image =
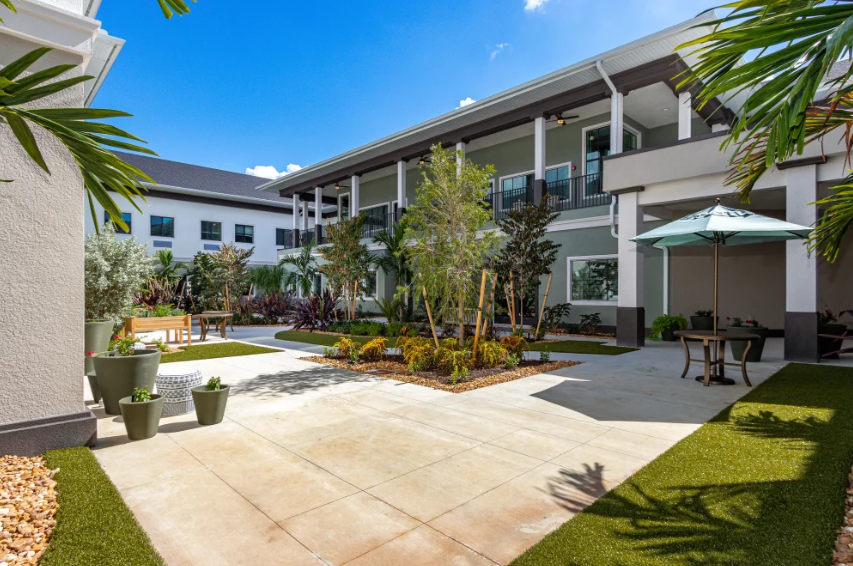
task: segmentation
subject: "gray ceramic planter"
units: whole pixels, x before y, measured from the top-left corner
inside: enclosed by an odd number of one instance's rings
[[[94,400],[97,404],[101,399],[101,393],[95,376],[94,363],[94,358],[88,356],[89,352],[103,352],[108,349],[114,325],[113,321],[103,320],[94,320],[92,321],[86,321],[84,327],[84,375],[88,376]]]
[[[761,338],[752,341],[752,344],[747,355],[746,361],[752,363],[760,362],[769,328],[763,327],[756,328],[752,327],[739,327],[727,326],[726,330],[728,334],[744,333],[757,335]],[[747,341],[729,341],[729,346],[733,357],[735,361],[740,361],[747,346]]]
[[[128,436],[129,440],[142,440],[150,438],[156,435],[162,413],[163,403],[163,397],[157,394],[152,394],[150,401],[134,403],[131,396],[126,397],[119,400],[120,409]]]
[[[205,386],[200,386],[192,388],[192,395],[199,424],[204,425],[214,425],[219,423],[223,420],[230,388],[228,385],[221,385],[220,389],[216,391],[208,391]]]
[[[135,388],[146,389],[150,392],[154,390],[155,381],[162,353],[158,350],[137,350],[132,356],[116,356],[109,353],[100,354],[94,358],[94,365],[98,383],[102,394],[105,411],[108,415],[116,415],[121,414],[119,400],[132,394]]]
[[[713,331],[713,324],[714,318],[711,316],[691,316],[690,318],[691,326],[693,330],[700,330]]]

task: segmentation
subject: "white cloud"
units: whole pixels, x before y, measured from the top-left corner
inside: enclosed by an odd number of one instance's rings
[[[273,166],[265,165],[259,165],[253,168],[246,168],[246,174],[269,179],[276,179],[297,171],[303,168],[299,165],[293,164],[289,164],[284,171],[280,172]]]
[[[544,7],[544,5],[550,0],[525,0],[525,11],[531,12],[535,11]]]
[[[467,99],[461,100],[460,100],[458,108],[462,108],[472,104],[476,102],[477,101],[473,99],[470,97],[465,98]]]
[[[511,48],[511,43],[501,43],[496,45],[495,45],[491,52],[490,56],[490,60],[494,61],[497,56],[505,50]],[[533,1],[547,1],[545,0],[528,0],[528,2]]]

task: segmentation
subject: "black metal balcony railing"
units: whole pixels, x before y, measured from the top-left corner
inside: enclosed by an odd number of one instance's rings
[[[556,212],[599,206],[610,205],[612,198],[611,194],[602,192],[602,178],[600,173],[595,173],[554,182],[547,184],[546,191],[550,208]]]
[[[315,229],[304,231],[299,231],[299,247],[305,246],[312,242],[315,238]]]
[[[281,237],[277,243],[278,246],[283,246],[284,249],[289,249],[294,248],[293,235],[293,230],[282,230]]]
[[[384,232],[393,233],[396,217],[395,213],[389,213],[371,214],[370,211],[364,211],[365,219],[361,234],[362,238],[372,238]]]
[[[523,187],[523,188],[507,190],[489,194],[483,200],[487,202],[492,211],[493,220],[504,220],[512,210],[519,210],[528,204],[533,202],[533,187]]]

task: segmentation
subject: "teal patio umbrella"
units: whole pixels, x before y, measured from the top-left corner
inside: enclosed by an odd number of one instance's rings
[[[744,210],[733,209],[720,205],[720,199],[716,199],[716,205],[692,214],[636,237],[631,240],[644,245],[659,247],[690,246],[714,246],[714,334],[717,333],[719,246],[764,243],[807,238],[814,229],[767,217]]]

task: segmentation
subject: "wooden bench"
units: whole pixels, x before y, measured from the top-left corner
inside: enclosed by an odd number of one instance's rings
[[[191,333],[192,315],[185,315],[181,316],[159,317],[125,317],[124,335],[135,339],[136,333],[166,330],[166,342],[170,342],[170,332],[174,330],[176,340],[179,344],[183,344],[183,334],[185,329],[187,334],[187,346],[191,345],[192,338]]]

